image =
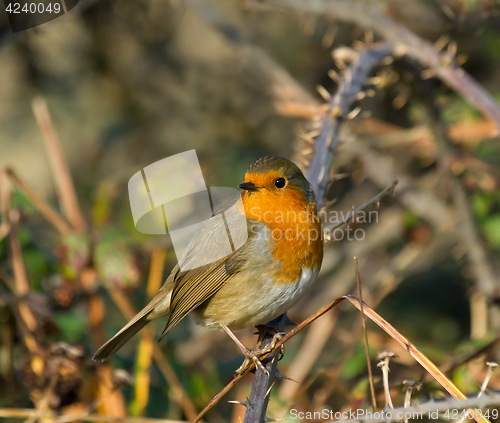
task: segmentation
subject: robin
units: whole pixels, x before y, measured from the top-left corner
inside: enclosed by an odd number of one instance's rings
[[[243,190],[238,207],[223,210],[227,222],[238,213],[246,217],[248,238],[244,244],[230,255],[194,269],[182,270],[182,262],[191,259],[190,254],[202,254],[202,248],[188,248],[185,256],[173,270],[162,287],[151,302],[95,353],[93,360],[105,361],[123,346],[131,337],[152,320],[168,316],[168,322],[159,340],[190,312],[195,321],[207,327],[224,330],[237,344],[246,358],[245,362],[251,359],[263,369],[258,357],[270,349],[251,351],[242,344],[232,331],[264,324],[280,316],[297,303],[314,281],[320,269],[323,255],[323,241],[321,235],[321,222],[317,213],[315,195],[310,185],[299,168],[291,161],[278,157],[264,157],[256,161],[249,167],[239,188]],[[190,244],[198,246],[213,245],[213,232],[208,226],[194,237]],[[239,371],[245,370],[243,364]]]

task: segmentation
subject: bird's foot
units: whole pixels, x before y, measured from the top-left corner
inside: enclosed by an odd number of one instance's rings
[[[242,352],[245,357],[245,359],[241,366],[235,371],[235,374],[239,375],[243,374],[252,361],[254,362],[257,367],[261,370],[269,377],[269,372],[262,363],[260,359],[261,354],[262,355],[266,353],[260,353],[260,350],[251,350],[246,347],[244,351],[242,348]]]
[[[283,332],[276,331],[273,336],[272,340],[266,347],[260,348],[262,342],[259,343],[259,348],[255,350],[251,350],[247,348],[241,348],[242,353],[245,355],[245,360],[235,373],[240,375],[244,373],[249,364],[253,361],[257,367],[263,371],[269,377],[269,372],[261,362],[260,357],[269,353],[273,351],[276,345],[283,337],[286,334]],[[284,351],[284,347],[282,344],[281,349],[281,355]]]
[[[280,328],[276,326],[270,326],[262,325],[257,327],[259,330],[259,338],[257,344],[257,348],[260,350],[268,350],[267,352],[272,351],[275,347],[278,341],[282,339],[286,333],[280,330]],[[261,348],[263,342],[266,335],[270,335],[271,333],[273,336],[271,343],[269,343],[267,347]]]

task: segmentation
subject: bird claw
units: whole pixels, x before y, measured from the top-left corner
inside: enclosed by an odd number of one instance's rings
[[[265,351],[267,352],[271,352],[276,346],[276,344],[287,334],[284,332],[277,332],[273,334],[273,339],[270,344],[266,347],[264,349],[269,351]],[[284,350],[284,343],[281,347],[282,350]]]
[[[273,336],[272,340],[266,347],[253,350],[247,349],[241,351],[245,355],[245,360],[235,373],[239,375],[243,374],[252,360],[257,367],[261,370],[269,377],[269,372],[261,362],[260,357],[273,351],[277,343],[282,339],[285,334],[284,332],[276,332]]]
[[[264,353],[271,352],[275,347],[277,342],[283,338],[286,334],[286,333],[281,331],[276,327],[267,327],[266,329],[267,329],[269,334],[273,333],[273,338],[271,342],[269,343],[267,347],[263,348],[260,348],[264,339],[263,338],[263,334],[259,340],[257,346],[258,344],[259,351],[261,351],[268,350],[262,353]]]
[[[245,359],[241,366],[235,371],[235,375],[242,375],[245,371],[249,365],[252,360],[258,368],[268,376],[269,376],[269,372],[262,363],[259,357],[267,352],[261,352],[261,350],[257,350],[253,351],[247,348],[246,351],[242,351],[245,356]]]

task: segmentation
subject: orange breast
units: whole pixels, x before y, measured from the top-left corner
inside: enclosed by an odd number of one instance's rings
[[[269,245],[272,250],[275,261],[273,268],[269,271],[274,273],[276,280],[285,283],[295,283],[299,277],[303,268],[320,268],[323,255],[323,244],[321,223],[316,211],[316,204],[307,203],[304,196],[299,192],[289,191],[285,197],[278,198],[262,193],[257,193],[243,196],[243,202],[246,216],[250,219],[265,224],[269,229]]]

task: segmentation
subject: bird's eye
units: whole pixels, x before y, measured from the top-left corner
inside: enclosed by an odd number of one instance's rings
[[[286,180],[283,178],[279,178],[275,180],[274,185],[278,188],[283,188],[285,185],[286,184]]]

